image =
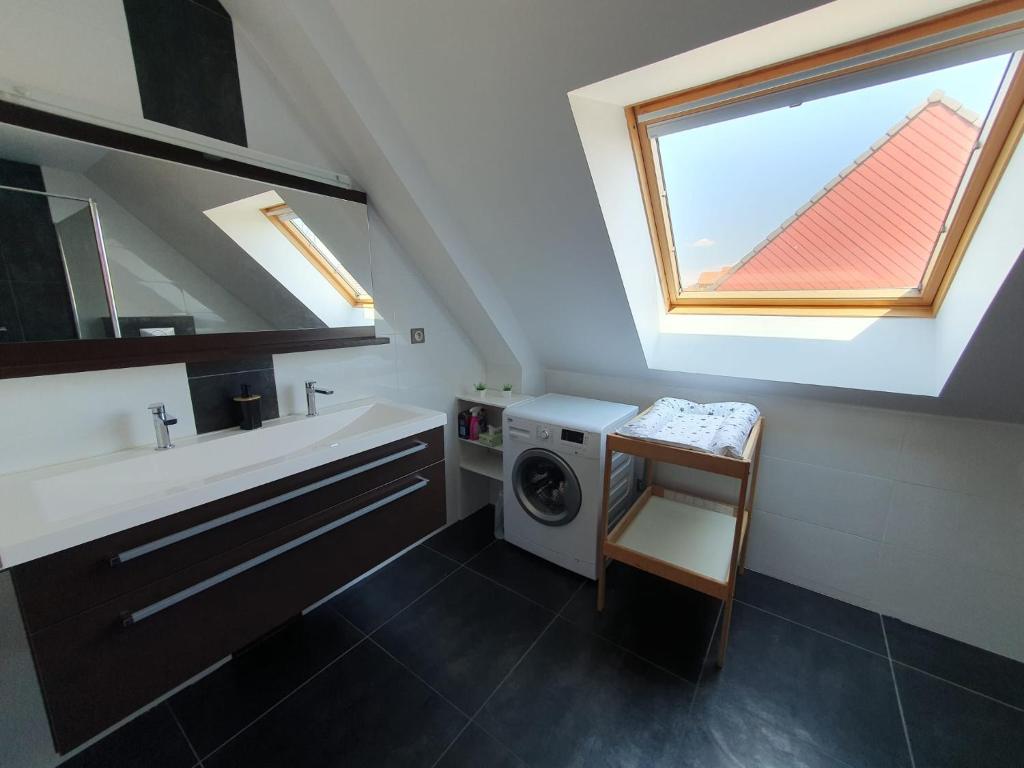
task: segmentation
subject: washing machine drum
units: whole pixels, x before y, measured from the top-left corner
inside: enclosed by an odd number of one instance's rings
[[[561,526],[570,523],[580,511],[582,497],[578,478],[567,462],[553,451],[533,447],[519,455],[513,467],[511,481],[516,498],[523,509],[536,521],[548,526]]]

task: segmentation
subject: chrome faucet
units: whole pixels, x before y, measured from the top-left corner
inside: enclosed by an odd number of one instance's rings
[[[148,407],[152,415],[156,439],[157,444],[155,450],[165,450],[175,447],[171,441],[168,427],[177,423],[177,419],[168,415],[164,403],[152,403]]]
[[[334,390],[320,389],[316,388],[316,380],[305,381],[305,391],[307,403],[307,417],[312,417],[318,415],[316,400],[316,394],[330,395],[334,394]]]

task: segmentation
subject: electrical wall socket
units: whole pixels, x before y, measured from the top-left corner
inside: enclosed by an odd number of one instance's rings
[[[412,344],[420,344],[425,342],[425,330],[422,328],[412,328],[410,332],[410,339]]]

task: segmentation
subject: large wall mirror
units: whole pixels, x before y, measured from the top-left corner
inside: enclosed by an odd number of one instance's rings
[[[351,199],[302,189],[302,180],[280,174],[269,180],[258,180],[9,123],[0,123],[0,356],[25,360],[25,348],[53,352],[41,343],[131,340],[132,355],[147,357],[143,340],[152,339],[151,349],[174,349],[183,360],[188,349],[213,351],[219,344],[181,338],[231,335],[231,347],[247,347],[249,339],[276,346],[309,338],[326,347],[331,339],[373,339],[375,330],[366,198]],[[95,344],[109,360],[119,347]],[[169,346],[166,336],[180,339]]]

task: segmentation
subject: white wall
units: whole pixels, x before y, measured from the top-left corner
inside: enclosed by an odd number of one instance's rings
[[[1024,576],[1019,569],[1024,547],[1024,426],[902,412],[728,388],[696,387],[666,373],[639,378],[620,378],[547,370],[547,390],[646,406],[659,396],[676,396],[699,401],[746,400],[755,403],[766,417],[766,431],[747,564],[752,569],[1024,661]],[[736,489],[727,482],[689,471],[667,471],[663,479],[726,499]]]
[[[334,22],[333,13],[324,0],[294,4],[226,1],[238,30],[251,37],[266,71],[282,84],[283,106],[306,118],[311,131],[359,180],[377,206],[377,212],[414,265],[428,277],[431,286],[470,339],[501,378],[514,378],[527,391],[537,391],[542,383],[542,369],[512,307],[491,272],[481,262],[480,253],[467,245],[442,195],[425,180],[422,162],[410,149],[409,137],[386,100],[381,101],[352,40]],[[410,186],[417,187],[418,195],[410,194]],[[247,97],[243,78],[243,101]]]

